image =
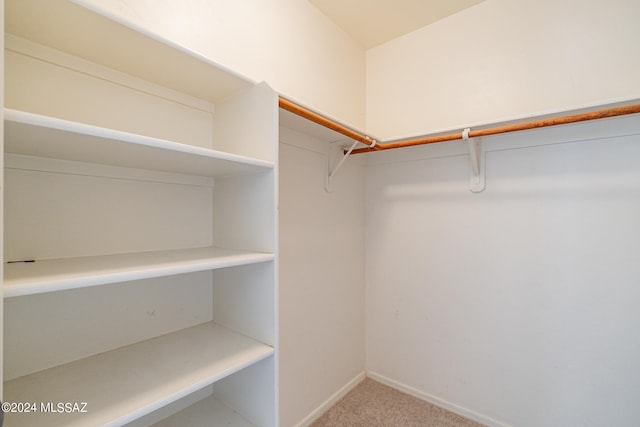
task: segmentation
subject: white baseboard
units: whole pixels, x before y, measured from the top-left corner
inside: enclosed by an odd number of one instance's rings
[[[509,425],[476,412],[429,394],[423,392],[414,388],[371,371],[368,371],[366,376],[374,380],[415,397],[433,404],[469,419],[491,427],[512,427]]]
[[[307,427],[310,425],[322,415],[339,400],[366,378],[366,372],[363,371],[351,380],[339,390],[301,421],[296,427]]]

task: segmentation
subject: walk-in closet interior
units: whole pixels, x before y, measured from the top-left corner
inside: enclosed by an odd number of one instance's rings
[[[2,140],[1,209],[2,213],[1,392],[4,426],[183,426],[308,427],[366,377],[487,426],[640,426],[640,331],[640,78],[640,2],[627,0],[424,1],[418,14],[409,3],[323,0],[2,0]]]

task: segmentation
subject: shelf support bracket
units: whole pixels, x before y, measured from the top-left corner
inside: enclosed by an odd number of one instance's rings
[[[332,179],[359,143],[359,141],[354,141],[354,142],[349,149],[345,151],[345,147],[339,146],[330,148],[327,158],[327,172],[325,178],[325,189],[327,193],[331,193],[334,191],[332,187]],[[371,142],[371,144],[367,146],[372,149],[378,142],[367,137]],[[334,168],[333,166],[336,162],[335,157],[337,157],[337,163]]]
[[[480,140],[478,139],[469,137],[470,128],[466,128],[462,133],[462,139],[468,143],[471,171],[469,183],[470,183],[470,191],[477,193],[481,192],[486,188],[485,177],[485,154]]]

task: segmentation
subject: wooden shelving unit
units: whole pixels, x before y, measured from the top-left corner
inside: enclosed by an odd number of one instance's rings
[[[211,323],[207,323],[121,348],[9,381],[4,386],[4,391],[15,402],[39,402],[50,403],[55,396],[55,402],[87,402],[86,413],[56,413],[44,412],[38,403],[36,412],[17,415],[7,413],[7,422],[11,425],[38,426],[100,425],[105,426],[120,426],[158,409],[260,360],[273,355],[273,348]]]
[[[228,425],[277,426],[276,354],[277,240],[277,159],[278,97],[267,85],[250,82],[193,51],[65,0],[6,0],[5,5],[5,105],[3,111],[4,135],[4,270],[2,279],[5,335],[3,400],[38,403],[37,413],[7,414],[8,426],[118,426],[168,418],[157,425]],[[53,413],[40,410],[58,402],[86,402],[86,413]],[[28,339],[30,332],[39,329],[57,334],[54,346]],[[154,304],[128,299],[131,287],[153,293]],[[178,292],[198,292],[174,302]],[[126,312],[127,324],[114,320]],[[184,409],[181,402],[198,402]]]
[[[140,169],[214,177],[256,173],[274,168],[273,162],[151,137],[65,120],[17,110],[5,109],[5,151],[9,153],[117,166]]]
[[[70,289],[187,273],[271,261],[275,258],[273,254],[245,252],[210,247],[203,248],[124,254],[44,260],[33,262],[12,262],[5,265],[4,280],[4,298]]]

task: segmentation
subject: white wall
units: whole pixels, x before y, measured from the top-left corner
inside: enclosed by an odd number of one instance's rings
[[[77,0],[115,18],[132,24],[196,51],[256,82],[267,81],[276,91],[333,116],[355,127],[364,128],[365,70],[365,53],[362,47],[306,0],[246,0],[242,1],[216,0]]]
[[[639,155],[638,117],[485,139],[485,144],[496,151],[487,152],[487,189],[478,195],[468,191],[469,162],[464,145],[453,143],[369,155],[366,197],[367,371],[376,378],[491,425],[538,426],[634,426],[640,424],[640,412],[633,400],[640,392],[640,377],[633,361],[640,358],[636,327],[640,318],[633,302],[640,296],[637,286],[640,269],[635,259],[640,250],[640,172],[632,159]],[[386,140],[640,97],[640,30],[636,22],[640,12],[640,3],[634,0],[488,1],[367,52],[367,131]],[[582,139],[586,142],[521,148],[550,141],[565,142]]]
[[[333,193],[325,193],[324,182],[328,144],[293,130],[281,127],[280,136],[280,309],[280,410],[281,426],[289,427],[310,421],[337,392],[360,378],[364,370],[364,166],[356,160],[345,163],[336,176]]]
[[[603,103],[622,98],[640,98],[640,26],[636,23],[640,13],[640,3],[636,0],[518,0],[486,0],[478,5],[397,39],[367,51],[367,131],[385,140],[418,135],[448,129],[460,129],[470,125]]]
[[[485,139],[486,153],[486,190],[477,194],[469,191],[469,159],[461,142],[370,155],[366,178],[367,370],[376,378],[491,425],[536,426],[640,426],[640,370],[639,310],[640,196],[640,117],[630,117],[494,137]],[[534,146],[548,141],[559,144]]]

